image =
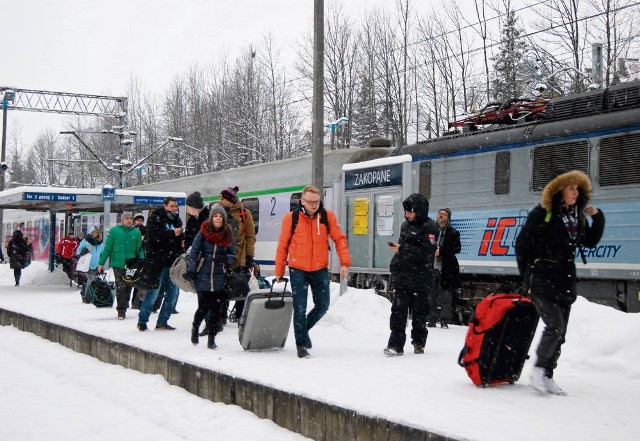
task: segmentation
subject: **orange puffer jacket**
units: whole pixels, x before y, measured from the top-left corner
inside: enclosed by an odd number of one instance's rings
[[[275,276],[284,276],[285,266],[305,271],[315,271],[329,267],[329,234],[335,246],[341,266],[350,266],[351,262],[346,237],[341,230],[333,212],[326,210],[329,229],[328,235],[326,226],[320,223],[320,215],[318,211],[312,219],[303,213],[299,214],[297,225],[292,237],[291,232],[292,212],[287,213],[283,218],[276,255]]]

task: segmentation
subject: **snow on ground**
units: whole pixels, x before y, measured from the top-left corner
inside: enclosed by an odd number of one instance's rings
[[[193,347],[188,338],[196,302],[195,294],[181,292],[177,308],[180,312],[169,321],[177,331],[136,331],[137,311],[129,311],[126,321],[117,321],[115,309],[100,309],[81,303],[78,289],[68,287],[66,276],[58,270],[50,274],[40,261],[23,271],[22,287],[13,287],[13,274],[7,265],[0,265],[0,306],[176,358],[368,414],[461,439],[485,441],[549,439],[571,441],[639,439],[640,427],[635,410],[640,387],[640,345],[635,341],[640,333],[639,315],[627,314],[579,299],[574,307],[565,346],[555,377],[569,396],[541,396],[529,386],[528,375],[533,363],[528,360],[519,383],[477,389],[456,362],[467,328],[430,329],[425,355],[414,355],[407,342],[404,357],[388,358],[381,353],[388,339],[389,302],[368,290],[349,289],[345,295],[338,296],[339,286],[332,283],[332,307],[312,332],[312,358],[300,360],[296,356],[292,329],[284,350],[261,352],[244,352],[239,344],[236,324],[231,324],[215,339],[220,348],[212,352],[202,344]],[[12,328],[0,328],[0,384],[4,393],[0,404],[0,439],[34,439],[53,433],[48,439],[77,438],[107,439],[135,431],[137,439],[194,439],[222,435],[222,439],[303,439],[237,408],[208,402],[167,384],[161,377],[141,374],[104,363]],[[542,325],[532,346],[537,344]],[[157,315],[149,323],[152,330]]]

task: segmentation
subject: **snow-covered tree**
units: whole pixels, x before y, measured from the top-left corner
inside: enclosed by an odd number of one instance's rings
[[[521,66],[524,54],[527,47],[525,42],[521,37],[521,32],[518,26],[517,17],[515,13],[511,8],[510,0],[506,0],[505,5],[506,11],[504,20],[502,26],[501,38],[499,48],[499,53],[493,57],[494,64],[494,68],[492,84],[492,95],[497,101],[502,101],[520,97],[524,94],[522,81],[519,81],[518,76]]]

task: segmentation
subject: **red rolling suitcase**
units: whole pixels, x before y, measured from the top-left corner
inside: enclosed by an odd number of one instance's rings
[[[477,305],[473,316],[469,323],[464,346],[459,356],[458,364],[466,369],[467,373],[474,384],[484,386],[491,384],[507,382],[512,384],[519,379],[523,367],[538,323],[538,315],[530,299],[517,294],[493,294],[488,296]]]

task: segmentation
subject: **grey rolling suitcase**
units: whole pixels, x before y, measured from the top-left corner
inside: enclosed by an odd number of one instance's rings
[[[254,290],[247,295],[243,311],[239,321],[239,340],[244,350],[263,350],[281,348],[285,345],[292,318],[293,304],[292,294],[287,289],[288,279],[284,278],[285,284],[273,284],[271,288]]]

